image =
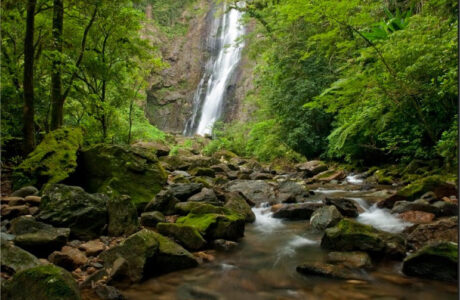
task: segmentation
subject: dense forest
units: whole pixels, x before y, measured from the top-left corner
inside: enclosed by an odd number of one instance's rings
[[[1,5],[1,253],[1,294],[4,299],[380,299],[455,299],[458,295],[458,22],[458,1],[449,0],[182,0],[2,0]]]

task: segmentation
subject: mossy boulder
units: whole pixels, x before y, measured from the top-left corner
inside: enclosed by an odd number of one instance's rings
[[[84,188],[90,192],[109,192],[115,195],[129,195],[138,209],[143,209],[146,204],[159,192],[166,183],[167,175],[156,157],[153,153],[142,148],[117,145],[99,144],[83,150],[79,160],[78,179],[82,184]]]
[[[43,140],[14,171],[13,176],[13,189],[16,190],[27,185],[31,185],[40,188],[45,185],[61,182],[69,177],[75,170],[77,166],[77,153],[83,142],[83,135],[81,129],[75,128],[62,128],[51,132],[46,135]]]
[[[180,202],[175,205],[175,210],[177,214],[184,216],[191,212],[192,210],[202,208],[200,207],[205,207],[203,208],[210,206],[215,207],[210,204],[201,202]]]
[[[424,247],[406,258],[403,263],[403,271],[406,275],[448,281],[457,281],[458,273],[458,244],[449,242],[441,242],[439,243],[431,244]]]
[[[321,242],[321,247],[329,250],[346,251],[362,251],[367,252],[372,255],[379,256],[386,255],[395,258],[400,258],[404,257],[406,249],[406,244],[404,239],[398,235],[393,234],[375,229],[371,226],[362,224],[350,219],[346,218],[340,221],[336,226],[326,229]]]
[[[35,299],[58,300],[79,300],[81,299],[79,290],[77,284],[70,273],[63,269],[51,264],[47,264],[27,269],[17,273],[2,287],[2,298],[5,299],[26,300]]]
[[[71,235],[79,239],[88,240],[98,237],[103,234],[108,223],[107,203],[109,202],[109,197],[103,194],[90,194],[85,192],[81,187],[73,186],[69,186],[61,184],[54,184],[45,190],[40,204],[40,211],[38,218],[43,221],[61,227],[69,227],[71,230]]]
[[[202,248],[206,245],[206,240],[204,239],[196,228],[188,225],[179,224],[175,223],[157,223],[157,229],[159,233],[171,237],[187,249],[194,251],[194,250],[198,250]]]
[[[246,222],[254,222],[255,220],[255,216],[251,208],[248,204],[240,192],[230,192],[225,195],[226,197],[226,202],[224,206],[224,207],[232,210],[238,213],[243,216]]]
[[[11,226],[11,232],[15,235],[14,242],[16,245],[40,257],[47,257],[52,252],[59,249],[67,243],[70,232],[70,228],[56,228],[48,224],[36,221],[34,217],[30,216],[22,216],[13,220]]]
[[[200,176],[215,177],[215,171],[211,168],[197,167],[199,168],[195,168],[189,172],[193,176]]]
[[[212,154],[212,157],[215,159],[220,160],[224,159],[223,160],[229,161],[233,158],[237,158],[238,156],[234,152],[227,150],[220,150]]]
[[[321,207],[315,210],[312,215],[310,219],[310,223],[312,227],[318,230],[324,230],[329,227],[335,226],[343,217],[339,210],[333,205],[329,205],[327,206]]]
[[[398,191],[397,195],[406,200],[414,200],[418,198],[427,192],[433,191],[435,195],[439,198],[446,196],[456,195],[457,191],[454,185],[445,182],[441,176],[437,175],[426,177],[416,181],[408,185],[399,191]]]
[[[183,269],[197,266],[197,262],[192,254],[170,239],[146,228],[129,237],[119,245],[111,248],[105,252],[101,253],[99,257],[103,260],[106,270],[114,270],[116,265],[123,265],[117,271],[116,278],[111,278],[116,281],[122,281],[137,282],[152,276]]]
[[[175,205],[180,202],[179,201],[170,190],[162,190],[156,195],[154,199],[149,202],[145,207],[144,211],[147,212],[155,211],[159,211],[167,215],[174,214],[175,212]]]
[[[236,240],[244,236],[245,219],[242,215],[224,208],[214,207],[209,205],[198,208],[198,210],[194,210],[185,217],[180,217],[175,223],[191,226],[195,228],[204,236],[206,240],[222,239],[231,240]]]
[[[0,259],[2,268],[2,272],[6,272],[11,275],[18,272],[40,265],[38,258],[26,251],[14,245],[13,243],[2,238],[1,243]]]
[[[394,181],[392,177],[390,175],[386,174],[384,170],[376,170],[373,176],[375,180],[378,184],[387,185],[391,185]]]

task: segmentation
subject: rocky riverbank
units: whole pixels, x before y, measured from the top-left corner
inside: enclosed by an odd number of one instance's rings
[[[176,272],[212,262],[219,253],[232,253],[245,238],[245,226],[257,220],[253,209],[269,206],[274,219],[302,221],[322,235],[320,247],[329,254],[327,261],[306,261],[295,268],[301,275],[361,281],[370,280],[366,272],[387,260],[401,262],[401,271],[408,276],[452,282],[457,280],[458,204],[456,187],[439,176],[430,176],[400,187],[379,185],[375,180],[378,176],[371,172],[350,176],[347,171],[332,167],[321,161],[315,161],[279,166],[264,164],[222,150],[208,157],[200,153],[207,139],[199,138],[185,139],[177,137],[175,144],[189,146],[173,148],[159,142],[139,142],[130,146],[102,145],[83,147],[79,130],[62,129],[49,135],[13,173],[15,192],[1,199],[1,233],[2,295],[7,299],[28,299],[31,291],[39,299],[124,299],[123,290],[132,285],[163,274]],[[361,204],[356,199],[324,194],[320,190],[336,190],[341,188],[367,192],[371,203]],[[373,211],[385,214],[404,225],[396,230],[378,224]],[[200,293],[190,298],[201,299]]]

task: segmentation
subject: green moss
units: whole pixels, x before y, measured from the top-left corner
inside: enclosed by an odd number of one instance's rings
[[[458,244],[450,242],[444,242],[432,245],[428,245],[422,248],[418,251],[405,259],[408,260],[416,256],[424,255],[428,255],[439,256],[444,257],[450,260],[454,263],[458,263]]]
[[[44,185],[60,182],[69,177],[72,172],[74,172],[77,166],[77,152],[81,146],[83,141],[83,135],[81,129],[77,128],[62,128],[51,132],[46,135],[43,140],[36,148],[16,169],[13,174],[14,188],[15,190],[27,185],[33,185],[40,188]]]
[[[319,174],[317,178],[320,179],[327,178],[335,174],[336,172],[336,170],[330,170]]]
[[[196,228],[188,225],[179,224],[175,223],[157,223],[157,229],[160,233],[168,236],[172,236],[173,238],[185,247],[191,250],[197,250],[201,248],[206,244],[205,240]]]
[[[200,183],[204,185],[203,186],[207,188],[211,188],[212,186],[212,184],[205,179],[200,177],[194,177],[192,180],[192,182],[196,183]]]
[[[377,183],[382,184],[388,185],[392,184],[394,180],[393,179],[389,174],[388,176],[384,170],[378,170],[374,172],[374,177],[377,182]]]
[[[187,215],[188,216],[178,218],[176,222],[177,223],[191,226],[197,229],[203,236],[211,225],[217,222],[217,218],[219,217],[219,214],[212,213],[206,214],[197,214],[191,213]]]
[[[408,185],[399,191],[397,195],[404,197],[408,200],[412,200],[416,199],[425,193],[433,190],[437,187],[445,183],[442,177],[438,175],[434,175],[432,176],[426,177],[416,181]]]
[[[25,270],[16,274],[6,288],[7,289],[6,294],[8,294],[15,299],[31,299],[32,296],[35,299],[62,300],[76,300],[80,299],[79,291],[76,283],[68,272],[61,268],[50,264],[46,265],[43,265]]]
[[[379,233],[379,231],[369,225],[362,224],[347,218],[343,218],[336,226],[336,228],[338,228],[341,233],[350,234],[361,233],[359,234],[375,235]]]

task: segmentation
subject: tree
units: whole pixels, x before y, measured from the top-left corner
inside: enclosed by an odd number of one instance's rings
[[[26,155],[35,149],[35,134],[34,113],[35,115],[34,106],[34,24],[36,0],[28,0],[27,6],[26,29],[24,43],[24,77],[23,75],[24,90],[23,123],[24,121],[23,134],[24,139],[23,144],[23,150]]]
[[[51,104],[52,108],[51,113],[51,129],[53,130],[62,126],[63,120],[63,111],[62,90],[62,81],[61,76],[62,62],[63,24],[64,9],[63,0],[54,0],[53,11],[53,26],[52,30],[54,55],[53,54],[51,77]]]

